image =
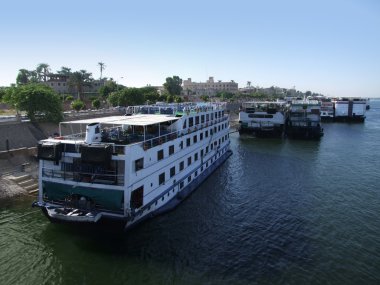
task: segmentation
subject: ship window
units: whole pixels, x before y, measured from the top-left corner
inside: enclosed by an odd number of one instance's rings
[[[190,157],[192,156],[188,157],[188,161],[187,162],[188,166],[191,165],[192,158]]]
[[[170,145],[172,146],[169,146],[169,155],[172,155],[174,152],[174,145]]]
[[[201,123],[204,123],[205,119],[205,116],[203,115],[201,115]]]
[[[175,174],[175,167],[174,165],[171,169],[170,167],[170,177],[173,177]]]
[[[208,167],[208,162],[206,162],[206,167]]]
[[[214,114],[212,112],[211,114],[211,120],[215,119],[214,118]]]
[[[181,172],[184,168],[184,161],[181,161],[179,165],[179,169]]]
[[[195,153],[194,156],[194,161],[197,161],[198,159],[198,153]]]
[[[195,178],[198,174],[196,170],[194,176]]]
[[[161,185],[165,183],[165,173],[161,173],[159,176],[159,185]]]
[[[140,208],[143,204],[143,186],[140,187],[136,189],[137,190],[132,191],[131,196],[131,207],[134,208]]]
[[[207,139],[208,135],[208,130],[206,130],[205,132],[205,136]]]
[[[192,127],[194,124],[194,119],[195,118],[191,117],[189,119],[189,127]]]
[[[218,127],[218,131],[220,131],[220,124]]]
[[[192,181],[191,180],[191,176],[188,176],[188,182]]]
[[[203,172],[203,165],[201,168],[201,172]]]
[[[187,138],[186,142],[186,146],[190,146],[191,142],[190,138]]]
[[[203,132],[201,132],[200,135],[200,140],[203,140]]]
[[[199,116],[196,116],[195,119],[195,124],[198,125],[199,123]]]
[[[215,118],[218,118],[218,112],[215,112]]]
[[[164,201],[164,196],[160,199],[163,201]]]
[[[183,123],[183,128],[184,130],[187,126],[187,120],[185,119]]]
[[[144,165],[144,158],[140,158],[140,159],[135,160],[135,171],[137,171],[143,169]]]
[[[206,151],[206,155],[209,151],[209,147],[207,145],[206,149],[205,153]]]
[[[210,147],[211,149],[212,151],[213,149],[213,145],[212,143]]]
[[[196,143],[197,141],[197,135],[193,136],[193,143]]]
[[[159,150],[157,153],[157,160],[159,161],[163,159],[164,157],[164,155],[163,150]]]
[[[209,114],[206,114],[206,121],[209,121]]]
[[[182,180],[180,183],[180,188],[181,190],[184,186],[184,182]]]
[[[202,148],[200,156],[203,157],[204,153],[204,150]]]

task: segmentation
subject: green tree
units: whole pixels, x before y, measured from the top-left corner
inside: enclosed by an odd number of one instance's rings
[[[182,90],[182,80],[181,78],[177,76],[172,76],[174,77],[168,77],[167,76],[166,81],[163,85],[167,91],[170,95],[180,95],[180,94]]]
[[[166,102],[169,103],[173,103],[175,99],[175,96],[173,95],[168,95],[166,99]]]
[[[113,106],[124,106],[141,105],[145,103],[145,99],[143,94],[140,88],[125,88],[125,89],[111,93],[108,98],[108,102]]]
[[[144,97],[144,101],[146,102],[148,101],[151,102],[157,102],[159,99],[159,94],[156,88],[150,86],[146,86],[146,87],[139,88],[141,93]]]
[[[4,101],[3,100],[4,97],[5,99],[7,88],[5,87],[0,87],[0,102]]]
[[[93,81],[92,77],[92,73],[90,73],[85,70],[82,70],[74,72],[70,75],[69,83],[73,88],[74,86],[78,94],[77,99],[82,100],[83,100],[83,88],[86,86],[91,86],[92,81]]]
[[[41,63],[37,66],[36,71],[37,75],[40,82],[42,81],[46,82],[47,81],[47,77],[50,72],[50,68],[48,64],[44,63]]]
[[[85,108],[85,106],[84,102],[78,99],[73,101],[72,100],[71,107],[72,109],[76,111],[77,111],[81,110]]]
[[[111,92],[107,98],[108,103],[112,106],[119,106],[120,104],[119,105],[120,97],[120,93],[115,91],[116,92]]]
[[[183,102],[183,98],[179,96],[175,96],[174,102],[175,101],[177,103],[182,103]]]
[[[20,69],[16,78],[16,84],[19,85],[38,82],[37,75],[36,71],[31,71],[24,69]]]
[[[206,95],[202,95],[201,97],[200,95],[200,99],[205,102],[208,102],[210,99],[210,97]]]
[[[101,104],[100,100],[97,98],[92,101],[92,105],[95,109],[99,109]]]
[[[25,85],[14,86],[7,89],[4,97],[4,101],[14,107],[17,111],[25,111],[29,119],[33,122],[37,120],[37,119],[46,121],[57,122],[61,121],[63,117],[62,111],[62,107],[60,99],[58,95],[49,87],[44,84],[33,83]]]
[[[117,84],[113,80],[109,81],[99,89],[99,93],[101,97],[106,98],[110,95],[109,94],[113,92],[118,90],[119,89]],[[121,89],[125,88],[123,87],[124,88],[119,88]]]

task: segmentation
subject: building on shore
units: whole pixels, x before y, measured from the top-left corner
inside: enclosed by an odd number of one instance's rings
[[[76,94],[77,92],[76,87],[71,84],[70,83],[70,77],[69,75],[57,74],[49,74],[46,82],[41,83],[45,84],[50,87],[56,92],[60,94]],[[106,84],[107,80],[108,79],[98,79],[100,80],[95,80],[91,81],[88,85],[84,85],[83,88],[83,92],[86,93],[98,93],[100,88]]]
[[[191,78],[183,81],[183,93],[185,96],[189,96],[193,95],[198,96],[215,96],[219,92],[225,92],[234,93],[234,94],[238,92],[238,84],[232,80],[228,82],[222,82],[221,80],[215,81],[213,77],[209,77],[209,79],[205,82],[193,82]]]

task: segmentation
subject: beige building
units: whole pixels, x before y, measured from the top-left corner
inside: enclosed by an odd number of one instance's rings
[[[76,92],[75,88],[70,84],[70,80],[68,75],[55,74],[49,74],[48,81],[44,82],[43,83],[49,86],[56,92],[60,94],[76,94],[77,90]],[[83,86],[83,92],[86,93],[97,93],[102,86],[108,81],[104,79],[100,79],[102,80],[93,80],[89,86]]]
[[[232,80],[229,82],[223,82],[219,80],[215,82],[213,77],[209,77],[209,79],[205,82],[192,82],[191,78],[186,79],[188,80],[183,80],[183,95],[193,95],[200,96],[204,95],[211,96],[215,96],[218,92],[222,92],[237,93],[238,91],[238,84]]]

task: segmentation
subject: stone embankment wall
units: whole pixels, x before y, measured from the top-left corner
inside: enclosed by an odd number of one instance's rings
[[[58,125],[50,123],[35,124],[28,122],[10,122],[0,124],[0,151],[6,151],[16,149],[34,147],[36,146],[38,141],[46,138],[52,135],[53,133],[58,131]]]

